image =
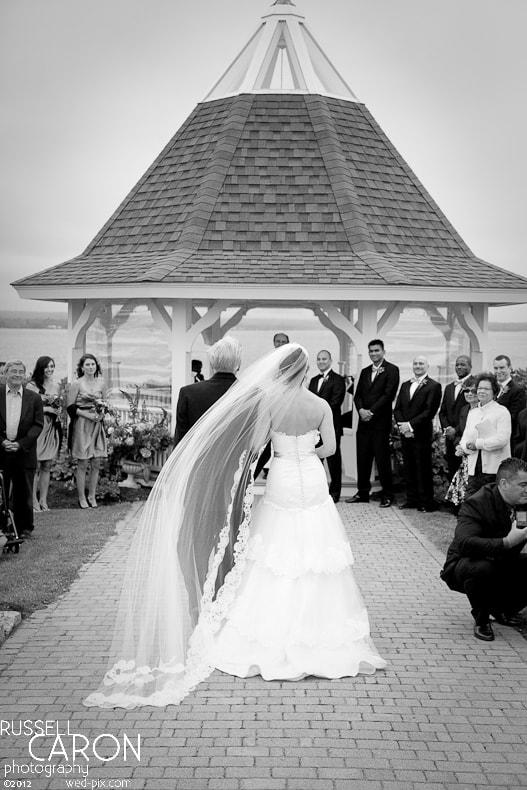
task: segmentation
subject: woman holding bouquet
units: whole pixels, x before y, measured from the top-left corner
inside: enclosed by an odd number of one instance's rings
[[[105,400],[106,390],[100,365],[95,356],[87,352],[81,357],[77,366],[77,381],[72,384],[68,391],[67,408],[70,419],[69,444],[73,459],[77,461],[76,482],[80,508],[97,507],[96,492],[100,467],[107,454],[107,444],[103,421],[107,408]],[[88,465],[91,460],[91,464],[88,482],[88,494],[86,497],[86,480]]]
[[[44,427],[37,440],[37,457],[38,467],[34,478],[33,493],[33,507],[36,512],[49,510],[47,500],[50,478],[50,471],[52,463],[58,456],[62,439],[61,425],[59,420],[60,398],[59,387],[53,380],[55,369],[55,362],[50,356],[42,356],[37,359],[28,388],[40,394],[43,403],[44,417]]]

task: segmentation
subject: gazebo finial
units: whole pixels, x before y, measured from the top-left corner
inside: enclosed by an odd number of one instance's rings
[[[205,102],[244,93],[291,93],[324,95],[355,102],[357,98],[330,61],[307,27],[305,17],[292,0],[275,0],[261,18],[262,22],[246,45],[206,97]]]

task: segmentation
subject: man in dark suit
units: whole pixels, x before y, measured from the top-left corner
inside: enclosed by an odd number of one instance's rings
[[[512,366],[511,359],[505,355],[498,355],[493,362],[493,366],[496,379],[500,389],[496,399],[499,404],[506,407],[509,411],[511,415],[512,431],[512,437],[514,437],[516,432],[518,413],[527,406],[526,397],[526,391],[523,385],[513,382],[512,377]]]
[[[439,412],[439,417],[445,438],[445,454],[448,467],[449,480],[451,481],[460,465],[462,457],[455,453],[457,430],[459,423],[461,410],[467,405],[464,394],[464,384],[471,374],[472,364],[471,359],[465,355],[460,355],[455,362],[456,380],[448,384],[445,388],[443,398]]]
[[[518,414],[516,432],[512,442],[513,452],[514,457],[527,461],[527,407]]]
[[[496,475],[496,482],[483,486],[477,493],[465,500],[460,509],[454,538],[448,550],[441,577],[450,588],[467,595],[471,605],[474,619],[474,634],[479,640],[494,641],[494,635],[490,621],[491,613],[499,624],[514,626],[518,623],[517,613],[527,604],[527,555],[520,553],[527,542],[527,529],[520,525],[521,516],[525,516],[525,510],[521,511],[527,504],[527,464],[520,459],[508,458],[501,462]]]
[[[229,389],[236,380],[236,373],[240,368],[242,351],[241,346],[233,337],[226,336],[212,346],[209,352],[209,359],[213,374],[210,379],[181,387],[179,395],[176,412],[176,424],[174,440],[175,446],[179,443],[190,429],[209,408]]]
[[[398,507],[402,508],[416,508],[422,511],[433,511],[438,507],[434,499],[432,460],[433,420],[441,403],[441,385],[436,381],[428,377],[429,362],[422,356],[418,356],[413,361],[414,378],[403,383],[399,392],[394,412],[401,436],[406,496],[406,501]]]
[[[18,360],[12,360],[5,363],[4,372],[6,384],[0,386],[0,468],[3,473],[7,493],[11,489],[15,525],[21,538],[26,539],[32,537],[34,527],[33,518],[33,483],[35,471],[37,467],[36,441],[43,428],[44,420],[42,400],[40,395],[23,386],[26,370],[24,363]]]
[[[342,463],[340,447],[340,443],[343,432],[341,416],[341,408],[346,392],[346,384],[345,379],[331,369],[332,360],[330,352],[322,349],[317,356],[317,364],[320,374],[312,378],[309,384],[309,390],[328,402],[332,411],[336,440],[336,453],[326,459],[330,476],[329,492],[335,503],[339,501],[342,484]]]
[[[369,502],[371,471],[374,458],[376,464],[382,489],[380,507],[390,507],[394,498],[389,440],[392,426],[392,406],[399,384],[399,368],[385,360],[385,350],[383,341],[379,339],[369,341],[368,351],[372,364],[364,368],[361,372],[357,386],[354,400],[359,416],[359,422],[356,435],[357,451],[357,493],[345,502]]]

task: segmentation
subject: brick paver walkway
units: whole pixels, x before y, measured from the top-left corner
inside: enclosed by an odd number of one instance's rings
[[[527,787],[527,642],[511,629],[496,626],[496,642],[488,644],[473,639],[467,600],[450,591],[437,579],[442,555],[412,530],[397,510],[381,510],[375,505],[340,505],[356,558],[355,572],[370,611],[374,640],[390,665],[374,676],[337,681],[265,682],[260,679],[239,680],[217,672],[180,706],[161,709],[103,711],[83,708],[81,699],[96,686],[103,673],[123,559],[137,515],[137,508],[64,598],[28,619],[0,649],[2,676],[0,699],[4,731],[0,737],[3,765],[0,774],[1,786],[61,790],[67,787],[191,790],[420,790]],[[78,748],[84,748],[89,764],[79,753],[77,765],[88,766],[89,775],[59,773],[72,757],[73,733]],[[33,739],[31,757],[29,734],[11,735],[25,719],[34,730],[37,721],[48,722],[49,735]],[[137,735],[142,736],[139,762],[129,749],[123,759],[124,735],[137,747]]]

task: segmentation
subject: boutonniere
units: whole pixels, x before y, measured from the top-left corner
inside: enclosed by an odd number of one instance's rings
[[[382,366],[377,369],[377,375],[379,375],[385,372],[385,368]]]

